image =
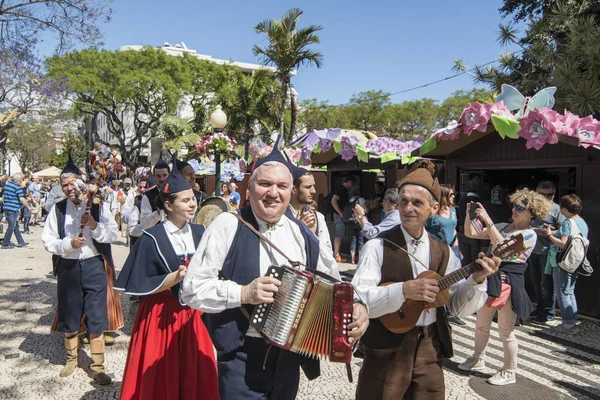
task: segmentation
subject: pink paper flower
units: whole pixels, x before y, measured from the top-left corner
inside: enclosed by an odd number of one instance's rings
[[[501,116],[509,119],[514,120],[516,119],[515,115],[512,114],[509,109],[505,106],[503,101],[501,101],[491,106],[490,110],[490,114],[493,115]]]
[[[534,147],[537,151],[547,143],[556,144],[558,140],[556,133],[556,127],[557,123],[560,123],[559,114],[547,107],[545,107],[540,110],[536,109],[531,109],[526,117],[523,117],[520,121],[521,130],[517,134],[527,140],[526,145],[528,149]]]
[[[454,140],[458,138],[460,134],[460,128],[461,124],[456,120],[452,120],[446,127],[439,130],[434,133],[434,138],[438,141],[450,140]]]
[[[585,148],[592,146],[600,149],[600,122],[595,119],[591,116],[589,116],[579,120],[579,125],[576,133],[579,137],[581,142],[581,146]]]
[[[557,133],[560,133],[569,136],[576,136],[580,123],[580,117],[570,112],[565,110],[564,116],[559,115],[557,124],[555,124]]]
[[[483,105],[477,102],[473,102],[472,104],[467,104],[459,120],[463,127],[463,134],[470,135],[473,130],[484,132],[487,130],[487,125],[491,117],[490,110],[492,105]]]

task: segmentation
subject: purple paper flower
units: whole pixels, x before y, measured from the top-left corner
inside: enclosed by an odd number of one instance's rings
[[[576,133],[579,137],[581,141],[581,146],[585,148],[592,146],[600,149],[600,122],[595,119],[591,116],[589,116],[579,120],[579,125]]]
[[[521,130],[517,134],[527,140],[526,147],[529,149],[533,147],[538,150],[547,143],[554,144],[558,142],[558,139],[556,133],[556,123],[559,122],[559,115],[554,111],[547,107],[545,107],[540,110],[536,109],[531,109],[527,116],[523,117],[520,121]]]
[[[472,104],[467,104],[459,120],[463,127],[463,134],[470,135],[473,130],[484,132],[487,130],[487,125],[491,117],[490,111],[491,107],[490,105],[483,105],[477,102],[473,102]]]
[[[312,151],[311,150],[306,148],[302,148],[300,152],[301,158],[301,162],[303,166],[307,166],[312,164],[312,158],[311,160],[312,155]]]
[[[331,148],[333,141],[329,139],[325,138],[320,138],[319,141],[319,147],[320,147],[322,152],[327,152]]]
[[[339,153],[344,161],[348,161],[352,159],[356,154],[356,146],[361,143],[360,139],[353,135],[349,134],[344,136],[340,139],[341,146],[342,144],[341,150]]]

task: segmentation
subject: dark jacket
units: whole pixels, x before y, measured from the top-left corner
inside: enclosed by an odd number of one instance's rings
[[[533,306],[525,289],[524,275],[527,265],[526,263],[518,263],[502,262],[498,271],[494,274],[488,277],[488,288],[487,292],[489,296],[496,297],[500,297],[501,287],[501,272],[507,276],[507,282],[511,287],[511,295],[512,308],[518,318],[521,322],[527,319],[533,310]]]

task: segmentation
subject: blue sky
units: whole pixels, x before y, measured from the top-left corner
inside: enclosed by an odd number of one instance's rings
[[[105,48],[114,50],[123,45],[160,45],[164,42],[176,43],[185,42],[188,48],[219,58],[258,63],[251,50],[255,43],[267,45],[265,37],[254,33],[253,27],[262,20],[274,17],[279,19],[288,8],[299,7],[305,12],[299,25],[320,24],[325,28],[319,33],[322,42],[318,47],[324,55],[323,68],[301,68],[292,81],[299,93],[300,99],[315,98],[335,104],[346,103],[354,93],[370,90],[399,91],[452,75],[451,67],[455,58],[465,57],[469,65],[482,64],[495,59],[503,49],[496,42],[498,23],[503,21],[498,10],[502,4],[502,0],[305,0],[298,2],[283,0],[262,1],[230,0],[209,1],[199,0],[114,0],[112,6],[114,13],[112,21],[102,27],[105,34]],[[425,88],[392,97],[394,102],[427,97],[442,100],[456,90],[473,88],[474,83],[465,75],[454,79]],[[39,49],[46,54],[53,43],[49,39]]]

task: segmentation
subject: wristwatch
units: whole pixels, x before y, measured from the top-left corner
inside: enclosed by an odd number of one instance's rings
[[[360,219],[365,218],[365,214],[360,214],[362,215],[359,215],[356,217],[358,220],[362,220]]]

